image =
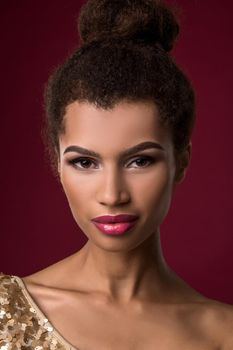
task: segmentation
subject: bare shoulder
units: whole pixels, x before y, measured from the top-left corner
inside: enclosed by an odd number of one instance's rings
[[[215,304],[212,308],[213,308],[210,314],[210,318],[212,318],[213,328],[214,331],[219,332],[219,334],[222,340],[222,350],[229,350],[233,349],[233,305],[229,305],[221,302]]]
[[[30,275],[25,276],[21,278],[26,288],[30,295],[38,306],[43,312],[44,314],[48,316],[47,318],[52,320],[55,313],[62,308],[64,309],[68,309],[68,305],[75,300],[75,301],[79,308],[82,305],[79,290],[74,283],[75,278],[73,277],[75,273],[78,274],[78,270],[73,272],[73,262],[72,264],[73,254],[64,259],[57,262],[49,266]]]
[[[25,276],[22,278],[25,283],[29,286],[37,286],[54,289],[60,289],[64,288],[67,280],[69,281],[68,275],[70,277],[72,271],[73,266],[72,262],[74,254],[73,254],[51,265],[47,266],[47,267],[32,274],[27,276]]]
[[[220,349],[223,350],[233,350],[233,305],[227,304],[218,301],[207,299],[196,309],[198,310],[197,314],[197,318],[200,320],[199,325],[206,333],[212,339],[221,346]]]

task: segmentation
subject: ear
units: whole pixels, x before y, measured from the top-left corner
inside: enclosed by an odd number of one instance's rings
[[[60,165],[60,161],[58,160],[57,166],[57,170],[59,174],[60,177],[60,170],[61,172]]]
[[[176,158],[176,171],[174,180],[175,184],[179,184],[180,183],[184,180],[189,163],[190,163],[192,150],[192,144],[191,140],[182,153],[178,154]]]
[[[55,147],[54,149],[56,156],[56,163],[57,171],[60,177],[61,166],[60,161],[60,156],[58,151]]]

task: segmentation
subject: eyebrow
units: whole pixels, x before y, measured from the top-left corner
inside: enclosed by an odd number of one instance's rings
[[[153,148],[159,149],[165,151],[165,150],[159,143],[150,141],[145,141],[147,142],[143,142],[132,147],[121,152],[120,155],[122,157],[129,156],[140,151]],[[72,145],[68,147],[67,147],[64,152],[63,154],[70,152],[76,152],[81,154],[98,158],[101,158],[101,155],[98,153],[92,150],[89,150],[85,148],[76,145]]]

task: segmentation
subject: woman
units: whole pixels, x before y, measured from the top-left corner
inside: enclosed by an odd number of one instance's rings
[[[76,253],[43,270],[22,278],[1,273],[0,282],[0,349],[99,349],[144,350],[165,349],[174,350],[187,349],[210,350],[217,349],[228,350],[233,349],[233,312],[231,306],[206,298],[195,291],[175,274],[165,262],[160,245],[160,226],[168,212],[175,189],[183,181],[190,162],[192,148],[191,137],[195,119],[195,102],[193,89],[188,79],[173,61],[169,53],[179,32],[179,27],[173,13],[162,3],[152,0],[124,0],[116,2],[108,0],[89,0],[82,9],[79,19],[81,46],[50,78],[45,96],[47,115],[45,134],[53,168],[66,194],[74,219],[88,238],[87,243]]]

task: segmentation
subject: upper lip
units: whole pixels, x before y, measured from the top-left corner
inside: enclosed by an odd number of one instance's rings
[[[139,217],[137,215],[127,214],[120,214],[118,215],[114,215],[116,216],[110,215],[105,215],[96,217],[91,220],[97,222],[102,223],[115,223],[126,222],[130,222],[135,220]]]

